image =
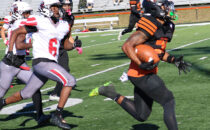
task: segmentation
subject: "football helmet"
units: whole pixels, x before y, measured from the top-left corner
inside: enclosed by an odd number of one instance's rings
[[[24,2],[19,2],[18,5],[18,13],[22,15],[24,12],[31,12],[34,10],[32,8],[28,3]]]
[[[144,6],[145,12],[145,13],[150,14],[154,17],[160,18],[163,19],[175,19],[171,16],[175,16],[175,12],[174,3],[172,1],[164,0],[154,0],[154,2],[152,1],[146,1],[143,6]]]
[[[41,3],[39,9],[38,7],[38,12],[40,12],[40,14],[46,17],[52,17],[53,15],[53,13],[50,8],[52,5],[56,5],[60,6],[61,5],[59,0],[43,0]],[[61,10],[60,12],[59,10],[60,16],[62,16]]]
[[[14,2],[11,7],[11,11],[10,12],[12,13],[11,17],[12,15],[12,20],[22,19],[20,18],[22,18],[21,13],[20,15],[18,11],[19,7],[18,6],[20,2]]]
[[[73,4],[72,0],[60,0],[61,4],[64,5],[69,5],[70,7],[70,9],[64,9],[64,8],[63,6],[63,11],[69,13],[67,14],[71,15],[73,8]]]
[[[22,19],[23,18],[22,14],[25,12],[29,12],[30,13],[34,10],[32,8],[28,3],[24,2],[14,2],[12,5],[11,11],[12,13],[12,19],[17,20],[18,19]]]

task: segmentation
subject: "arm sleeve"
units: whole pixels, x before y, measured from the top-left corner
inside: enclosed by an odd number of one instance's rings
[[[28,26],[26,25],[24,26],[27,32],[27,33],[31,33],[36,32],[38,31],[36,26]]]
[[[135,14],[140,14],[140,10],[138,10],[136,5],[131,5],[131,12]]]
[[[156,21],[153,19],[148,17],[146,18],[147,17],[142,17],[137,23],[137,30],[139,30],[143,32],[149,37],[155,36],[154,35],[154,34],[157,30],[158,29],[157,25],[157,21]]]

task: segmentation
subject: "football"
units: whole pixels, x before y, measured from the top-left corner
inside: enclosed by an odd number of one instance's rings
[[[154,49],[150,46],[145,44],[142,44],[135,47],[135,53],[136,53],[138,58],[139,58],[141,62],[149,62],[153,60],[154,60],[154,64],[160,61],[158,54],[156,53]]]

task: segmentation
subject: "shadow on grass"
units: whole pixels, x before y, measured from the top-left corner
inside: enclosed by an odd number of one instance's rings
[[[0,121],[7,121],[12,120],[17,118],[21,118],[23,116],[27,116],[31,118],[26,119],[20,124],[17,126],[21,126],[25,128],[15,128],[15,130],[28,130],[40,128],[51,126],[55,126],[49,123],[51,122],[49,122],[44,125],[40,126],[37,124],[34,126],[29,127],[25,127],[27,122],[28,122],[36,118],[36,115],[33,113],[30,113],[26,114],[14,114],[10,115],[4,119],[0,119]],[[77,116],[72,113],[73,112],[65,111],[64,109],[63,113],[63,117],[65,120],[65,117],[72,117],[79,118],[83,118],[83,116]],[[79,125],[72,124],[68,124],[72,127],[71,128],[77,127]],[[12,130],[14,129],[9,129],[10,128],[6,129],[0,129],[3,130]],[[22,111],[25,109],[21,110]],[[56,125],[55,127],[57,127]]]
[[[128,57],[123,53],[116,53],[112,54],[105,54],[91,55],[93,56],[89,59],[92,60],[118,60],[127,59]]]
[[[131,130],[157,130],[160,128],[156,125],[152,124],[138,124],[131,126],[134,128]]]
[[[194,58],[193,63],[191,61],[187,61],[186,58],[187,57],[189,57],[195,55],[201,55],[199,56],[204,57],[206,53],[207,54],[210,54],[210,47],[197,47],[195,48],[184,48],[175,50],[171,52],[170,53],[177,57],[181,55],[185,56],[184,57],[184,60],[187,62],[191,63],[192,65],[191,69],[193,69],[200,72],[201,73],[207,76],[209,76],[210,75],[210,71],[209,68],[203,67],[202,64],[200,64],[199,60],[195,60]]]
[[[44,128],[49,126],[53,126],[58,128],[59,129],[58,127],[53,125],[49,124],[50,125],[40,126],[26,127],[22,128],[8,129],[0,129],[3,130],[31,130],[40,128]],[[71,128],[73,128],[78,127],[78,125],[70,124],[69,124]],[[50,128],[45,128],[48,129]]]

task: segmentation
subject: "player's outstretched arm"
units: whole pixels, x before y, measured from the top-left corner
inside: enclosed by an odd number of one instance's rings
[[[165,53],[162,60],[166,62],[176,64],[174,65],[178,68],[179,72],[179,76],[180,75],[182,71],[186,74],[188,72],[190,72],[190,67],[193,66],[189,63],[183,60],[183,56],[180,56],[176,58],[175,56],[168,54],[170,53],[165,52]]]
[[[137,45],[142,44],[149,38],[144,34],[144,33],[140,31],[137,31],[133,33],[126,41],[123,45],[122,48],[123,52],[133,61],[138,65],[142,64],[141,63],[141,62],[136,55],[134,47],[135,48]]]

